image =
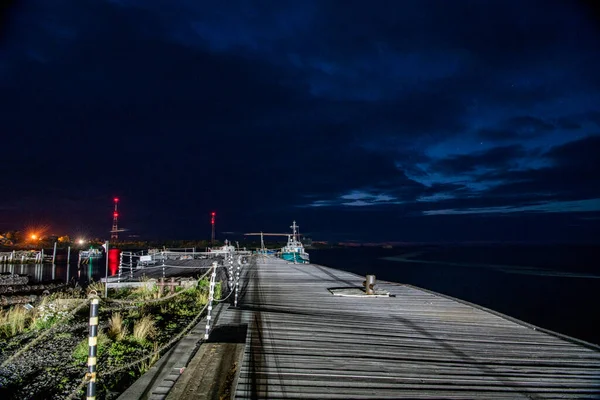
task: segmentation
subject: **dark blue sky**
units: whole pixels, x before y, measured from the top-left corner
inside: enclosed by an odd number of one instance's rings
[[[460,241],[465,240],[558,241],[600,239],[600,37],[598,20],[586,4],[572,1],[377,1],[265,1],[39,0],[24,2],[7,10],[0,49],[0,102],[2,181],[0,200],[0,231],[36,224],[50,225],[56,233],[109,235],[113,195],[121,197],[121,224],[129,233],[151,238],[209,238],[209,211],[217,211],[217,231],[285,231],[293,219],[316,240]]]

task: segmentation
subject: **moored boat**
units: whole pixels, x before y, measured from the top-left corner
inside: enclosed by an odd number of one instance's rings
[[[292,228],[292,234],[288,236],[288,241],[286,245],[281,249],[280,256],[284,260],[296,263],[310,263],[309,254],[305,250],[299,238],[298,229],[299,227],[294,220],[293,225],[289,227]]]

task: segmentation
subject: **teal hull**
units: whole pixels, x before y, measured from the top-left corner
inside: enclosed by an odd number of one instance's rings
[[[281,258],[285,260],[290,262],[303,263],[309,263],[309,259],[307,254],[301,255],[303,254],[292,252],[288,252],[290,253],[283,253],[281,254]]]

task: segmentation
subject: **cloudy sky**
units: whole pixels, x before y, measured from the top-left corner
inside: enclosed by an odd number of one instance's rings
[[[19,229],[28,224],[46,224],[58,233],[85,233],[106,237],[111,226],[113,195],[121,198],[121,224],[129,233],[150,238],[209,238],[209,212],[217,211],[217,232],[285,231],[294,218],[305,232],[320,240],[410,241],[499,240],[522,241],[600,240],[600,23],[589,3],[572,1],[394,0],[344,1],[314,0],[283,1],[29,0],[4,11],[0,47],[0,104],[2,179],[0,202],[0,230]]]

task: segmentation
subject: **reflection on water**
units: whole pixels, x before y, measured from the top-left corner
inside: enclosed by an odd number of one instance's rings
[[[81,283],[85,283],[91,281],[97,281],[104,277],[106,272],[106,257],[90,259],[88,264],[83,264],[77,265],[77,258],[67,267],[66,260],[59,262],[55,265],[47,263],[41,264],[0,264],[0,273],[11,273],[24,275],[28,275],[32,282],[40,282],[53,280],[68,281],[75,281]],[[120,256],[120,249],[109,249],[108,262],[109,275],[117,274]]]

